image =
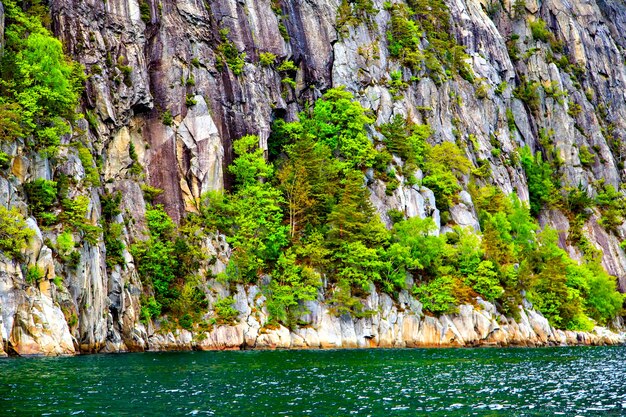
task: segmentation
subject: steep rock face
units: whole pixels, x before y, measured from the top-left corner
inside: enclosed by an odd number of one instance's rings
[[[475,164],[487,164],[491,173],[489,182],[528,201],[529,193],[524,172],[515,160],[516,150],[527,144],[532,150],[551,145],[559,159],[563,184],[593,191],[592,184],[600,179],[619,188],[625,176],[623,162],[626,112],[623,26],[626,21],[626,8],[619,1],[527,1],[524,11],[515,10],[514,2],[504,1],[500,7],[476,0],[449,1],[453,36],[465,47],[478,82],[473,84],[458,77],[439,84],[426,77],[409,82],[398,95],[390,85],[390,74],[403,68],[390,56],[386,34],[391,22],[382,0],[372,1],[377,12],[364,21],[337,30],[339,0],[286,1],[184,0],[169,2],[126,0],[93,1],[51,0],[50,5],[54,31],[63,41],[68,52],[85,66],[89,76],[83,105],[96,122],[79,126],[86,132],[92,155],[102,158],[102,186],[77,187],[70,194],[90,196],[89,220],[97,225],[102,219],[101,195],[119,190],[124,196],[116,223],[122,225],[125,244],[145,238],[145,203],[135,166],[139,163],[146,171],[145,183],[166,190],[157,199],[177,222],[187,212],[194,212],[201,193],[231,185],[227,167],[233,158],[232,141],[245,134],[257,134],[265,148],[273,119],[280,116],[293,121],[303,106],[333,86],[345,85],[381,124],[400,114],[417,123],[427,123],[434,129],[433,142],[456,141]],[[501,325],[497,316],[462,307],[459,317],[436,318],[401,313],[383,294],[367,301],[383,311],[375,318],[354,321],[330,316],[322,302],[309,306],[312,328],[263,332],[261,321],[246,313],[238,326],[219,326],[200,343],[184,332],[162,338],[139,323],[141,286],[129,251],[124,251],[126,268],[106,266],[104,245],[78,241],[81,262],[73,269],[62,264],[51,252],[60,230],[41,230],[33,217],[28,222],[37,235],[20,266],[3,257],[0,264],[2,337],[8,349],[20,353],[71,353],[77,351],[143,350],[147,347],[202,346],[210,347],[267,346],[398,346],[487,343],[546,343],[583,338],[528,324],[542,320],[526,312],[520,323]],[[471,196],[463,191],[442,222],[432,191],[425,187],[404,185],[405,179],[398,175],[400,186],[388,196],[383,182],[367,177],[373,203],[387,226],[392,226],[387,211],[397,209],[409,216],[432,217],[442,233],[455,224],[479,228]],[[81,183],[86,171],[75,151],[65,149],[59,165],[29,153],[19,144],[3,150],[13,157],[10,180],[0,177],[0,204],[27,212],[20,186],[35,178],[53,178],[56,169]],[[626,236],[624,226],[610,234],[601,227],[596,212],[582,227],[583,234],[603,253],[602,265],[619,279],[620,288],[626,291],[626,256],[619,244]],[[570,220],[558,208],[541,214],[541,222],[560,231],[560,243],[575,259],[583,256],[569,240]],[[567,65],[537,46],[546,42],[534,38],[527,22],[542,18],[561,46]],[[288,58],[296,64],[295,88],[283,82],[284,73],[259,63],[261,51],[274,53],[279,63]],[[537,101],[530,103],[515,97],[514,90],[528,80],[539,82]],[[47,273],[39,289],[28,284],[23,276],[28,265],[37,265]],[[592,151],[592,161],[582,161],[580,150]],[[228,256],[207,242],[221,262]],[[241,312],[254,308],[252,301],[240,303]],[[239,60],[225,57],[224,48],[231,48]],[[3,31],[3,11],[0,5],[0,36]],[[500,332],[486,331],[495,321]],[[236,293],[250,298],[250,289]]]

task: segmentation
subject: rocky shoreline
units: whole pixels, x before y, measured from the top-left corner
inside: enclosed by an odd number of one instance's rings
[[[17,316],[10,337],[4,338],[0,356],[7,356],[7,352],[20,356],[43,355],[70,355],[82,353],[110,353],[136,351],[230,350],[249,349],[311,349],[465,347],[489,346],[494,347],[520,346],[525,347],[587,345],[620,345],[626,343],[626,332],[617,333],[603,327],[595,327],[591,332],[567,331],[552,328],[544,316],[527,305],[521,308],[519,321],[501,315],[491,303],[478,299],[476,305],[460,305],[457,314],[434,317],[423,314],[421,304],[404,289],[396,302],[389,295],[373,290],[364,301],[365,310],[373,313],[365,317],[357,318],[346,315],[338,316],[331,314],[327,305],[320,301],[308,302],[306,306],[308,313],[302,316],[302,322],[309,324],[291,330],[283,326],[273,327],[266,325],[268,316],[264,305],[265,299],[257,286],[239,286],[234,294],[235,306],[240,313],[237,325],[214,325],[208,332],[196,333],[181,329],[169,332],[160,331],[152,326],[135,325],[131,338],[112,333],[100,349],[82,349],[71,334],[60,310],[42,294],[39,305],[44,308],[28,310]]]

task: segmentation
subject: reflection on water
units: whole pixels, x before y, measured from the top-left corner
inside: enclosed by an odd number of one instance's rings
[[[21,358],[0,360],[0,415],[94,415],[127,416],[148,415],[270,416],[514,416],[626,416],[626,347],[576,347],[541,349],[433,349],[371,350],[148,353],[57,358]]]

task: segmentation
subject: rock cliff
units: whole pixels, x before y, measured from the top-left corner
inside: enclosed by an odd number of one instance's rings
[[[241,313],[235,326],[221,325],[199,334],[183,330],[151,335],[148,340],[148,348],[152,350],[213,350],[236,349],[297,349],[433,347],[512,346],[535,347],[539,346],[616,345],[626,343],[626,335],[598,327],[591,332],[566,331],[554,329],[542,315],[531,309],[522,309],[519,322],[506,317],[497,312],[493,304],[480,300],[477,306],[461,305],[457,314],[437,317],[423,315],[421,304],[406,292],[400,294],[398,303],[386,294],[379,294],[374,289],[365,301],[366,308],[375,312],[372,316],[355,319],[349,315],[337,316],[331,313],[326,305],[321,301],[308,302],[306,306],[309,312],[303,319],[307,324],[294,329],[289,329],[283,326],[270,327],[264,326],[268,318],[267,310],[263,308],[263,297],[257,297],[259,290],[255,285],[247,289],[239,287],[236,296],[236,307]]]
[[[80,110],[86,115],[75,126],[84,133],[93,165],[89,167],[76,148],[63,145],[58,156],[51,159],[28,150],[24,143],[0,143],[2,150],[11,156],[10,168],[0,173],[0,205],[28,213],[24,184],[39,178],[51,180],[61,173],[72,179],[69,197],[88,196],[87,219],[95,226],[104,221],[102,197],[121,191],[120,211],[106,221],[120,226],[124,265],[107,265],[105,243],[75,235],[78,263],[69,266],[56,251],[61,229],[44,227],[32,216],[26,222],[35,233],[19,262],[0,254],[0,353],[47,354],[155,349],[294,348],[584,344],[623,343],[624,338],[597,327],[594,333],[558,331],[527,304],[517,321],[500,315],[489,302],[460,306],[458,315],[425,316],[418,301],[405,290],[396,300],[374,289],[363,302],[374,314],[360,318],[331,315],[322,295],[308,306],[300,328],[268,327],[263,292],[255,285],[230,289],[210,280],[205,283],[210,300],[233,294],[239,314],[236,325],[215,325],[204,333],[158,329],[140,322],[142,285],[127,247],[146,238],[144,184],[165,190],[155,198],[177,223],[189,212],[197,212],[201,194],[233,185],[227,167],[233,160],[233,140],[247,134],[256,134],[266,149],[273,119],[295,120],[299,112],[333,86],[345,86],[381,125],[399,114],[413,122],[432,126],[432,143],[457,142],[474,165],[490,173],[489,183],[529,201],[528,181],[515,153],[522,147],[551,150],[558,164],[562,187],[579,187],[594,195],[601,180],[619,190],[626,179],[624,164],[626,129],[626,81],[625,46],[626,6],[617,0],[521,1],[448,0],[451,36],[464,47],[475,81],[454,77],[412,79],[388,48],[393,12],[380,0],[373,0],[369,13],[359,14],[356,3],[336,0],[213,0],[114,0],[102,1],[49,0],[51,27],[69,55],[83,65],[88,76]],[[397,209],[409,217],[432,217],[442,234],[455,225],[481,228],[471,195],[464,190],[443,219],[431,190],[412,184],[398,174],[399,186],[389,194],[380,179],[368,181],[372,204],[390,227],[389,209]],[[606,230],[596,209],[575,231],[602,253],[602,266],[618,280],[620,291],[626,291],[626,255],[620,243],[626,238],[625,224]],[[540,212],[540,222],[559,231],[561,246],[576,259],[584,256],[573,240],[573,221],[559,207]],[[204,245],[214,258],[203,268],[221,273],[228,258],[228,247],[217,237]],[[291,60],[296,68],[287,72],[260,62],[268,52],[279,62]],[[27,280],[28,267],[35,265],[45,273],[35,286]],[[96,166],[101,185],[84,181]],[[4,34],[4,13],[0,3],[0,35]],[[348,3],[349,18],[339,12]]]

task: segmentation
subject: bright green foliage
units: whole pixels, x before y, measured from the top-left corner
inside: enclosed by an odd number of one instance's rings
[[[332,274],[339,284],[339,287],[348,286],[354,291],[358,293],[367,293],[369,290],[369,284],[381,280],[380,272],[383,266],[383,263],[376,249],[369,247],[362,241],[357,240],[355,241],[342,243],[334,252],[331,257],[335,269]]]
[[[380,130],[385,138],[385,145],[389,151],[397,155],[409,164],[413,164],[422,165],[429,146],[426,141],[432,135],[432,129],[427,125],[416,125],[408,124],[406,120],[400,115],[396,115],[390,123],[381,125]]]
[[[235,44],[228,37],[229,31],[228,27],[220,29],[221,42],[217,48],[218,58],[221,62],[217,61],[217,66],[223,66],[224,60],[231,70],[233,74],[237,76],[242,74],[245,63],[246,54],[242,52],[240,53]]]
[[[416,285],[411,289],[423,304],[425,311],[433,314],[452,313],[460,303],[472,303],[479,296],[496,304],[507,314],[516,315],[524,293],[555,327],[587,330],[592,324],[588,315],[604,324],[617,314],[621,299],[610,276],[595,278],[592,264],[574,264],[558,246],[550,231],[539,234],[539,228],[528,207],[515,196],[507,196],[495,187],[469,187],[480,219],[482,233],[458,227],[440,237],[432,219],[411,218],[406,220],[401,212],[394,213],[394,228],[390,231],[385,229],[370,203],[362,168],[373,165],[377,175],[393,175],[391,151],[406,161],[393,167],[406,175],[418,165],[424,172],[423,184],[434,190],[439,209],[453,205],[462,181],[468,181],[472,165],[460,148],[448,141],[432,147],[426,141],[431,132],[429,126],[409,126],[399,116],[380,128],[387,149],[377,153],[367,138],[366,127],[371,121],[350,94],[341,89],[330,91],[296,122],[276,121],[268,143],[271,163],[266,160],[255,136],[245,136],[234,143],[236,158],[229,169],[235,177],[235,186],[231,193],[207,193],[201,206],[203,225],[224,232],[234,252],[223,279],[232,282],[256,282],[264,273],[272,277],[262,290],[266,296],[271,325],[296,326],[305,311],[304,302],[318,297],[322,275],[327,283],[326,296],[334,314],[368,315],[361,300],[374,288],[394,295],[412,281]],[[524,150],[521,159],[530,182],[553,181],[542,161]],[[531,200],[543,204],[547,196],[537,195],[538,187],[531,189]],[[571,205],[579,205],[583,198],[572,196]]]
[[[540,18],[535,21],[529,23],[533,39],[545,42],[548,42],[549,38],[551,34],[547,26],[545,21]]]
[[[194,322],[199,321],[203,313],[205,313],[208,306],[206,295],[201,288],[201,281],[199,277],[192,275],[188,275],[183,284],[179,286],[179,292],[176,298],[172,303],[170,308],[172,313],[177,319],[179,325],[188,330],[192,330]],[[178,256],[180,261],[185,261],[182,257]]]
[[[267,261],[278,260],[281,250],[287,243],[287,228],[282,223],[282,213],[281,206],[284,202],[281,192],[267,181],[273,174],[273,167],[265,162],[262,151],[258,146],[258,138],[254,136],[246,136],[234,142],[233,148],[238,156],[229,168],[235,176],[239,189],[232,195],[209,194],[204,198],[207,202],[203,209],[205,221],[216,226],[229,235],[228,240],[233,248],[233,254],[225,275],[229,280],[243,281],[255,281],[258,273],[267,268]]]
[[[40,282],[44,277],[44,273],[43,269],[36,265],[28,266],[25,277],[25,281],[30,284],[36,284]]]
[[[338,314],[346,309],[359,314],[360,309],[352,290],[362,293],[370,288],[368,282],[380,279],[382,266],[378,247],[387,237],[387,232],[373,212],[362,174],[354,168],[368,166],[376,153],[366,134],[365,125],[372,122],[358,103],[352,101],[352,95],[342,89],[333,89],[326,93],[310,114],[301,114],[300,121],[291,123],[277,122],[270,141],[270,155],[282,158],[287,154],[275,176],[273,166],[265,162],[256,137],[245,137],[235,142],[234,147],[237,157],[229,169],[235,176],[237,187],[230,195],[211,194],[207,196],[208,203],[202,207],[205,224],[212,225],[227,234],[234,252],[224,278],[237,281],[255,281],[261,272],[270,273],[274,279],[267,289],[268,304],[272,309],[273,320],[292,326],[299,313],[299,301],[315,296],[319,284],[318,273],[325,272],[334,285],[333,298]],[[289,227],[285,227],[283,219],[287,220]]]
[[[146,184],[142,184],[141,187],[144,197],[145,201],[154,204],[155,199],[164,192],[164,191],[165,190],[150,186]]]
[[[321,284],[320,274],[311,268],[305,265],[298,265],[296,254],[289,250],[281,254],[272,273],[272,280],[267,290],[268,294],[268,300],[267,307],[270,314],[270,322],[280,323],[284,323],[290,327],[295,327],[299,315],[304,312],[301,303],[304,301],[315,300],[317,296],[317,291]]]
[[[83,145],[79,143],[76,146],[78,153],[79,158],[83,167],[85,171],[85,180],[87,185],[96,186],[100,186],[100,177],[97,169],[95,166],[93,158],[91,153],[88,148]]]
[[[490,269],[498,274],[499,285],[505,291],[498,296],[497,282],[491,278],[488,286],[497,300],[501,301],[505,312],[513,315],[521,301],[520,293],[526,290],[527,297],[548,319],[554,327],[588,331],[592,325],[587,316],[604,325],[620,312],[623,297],[615,289],[615,279],[605,273],[595,259],[579,264],[568,257],[567,253],[558,247],[556,232],[548,228],[538,234],[539,227],[526,206],[517,197],[508,198],[493,186],[474,191],[474,202],[479,211],[483,235],[482,244],[485,258],[494,266]],[[477,282],[468,282],[477,292],[489,297]]]
[[[85,241],[93,245],[97,244],[102,230],[101,228],[93,224],[91,220],[87,218],[89,207],[91,203],[90,199],[86,196],[80,195],[71,200],[66,198],[62,200],[61,204],[63,208],[63,211],[59,217],[62,222],[68,225],[78,232],[82,232],[82,236]]]
[[[588,195],[586,188],[581,185],[577,187],[566,188],[565,191],[567,192],[564,203],[566,204],[566,208],[572,213],[586,217],[586,209],[594,206],[595,204],[594,200]]]
[[[469,66],[465,61],[468,57],[463,46],[459,45],[452,34],[449,9],[443,0],[409,0],[407,6],[399,3],[389,4],[388,9],[391,15],[390,29],[387,33],[390,55],[400,60],[403,65],[415,72],[423,72],[439,85],[455,73],[470,81],[474,80],[473,75]],[[423,38],[427,47],[420,49]]]
[[[446,235],[447,242],[455,245],[455,250],[450,254],[450,258],[454,259],[457,263],[457,269],[462,276],[467,276],[476,272],[483,259],[484,255],[481,245],[481,241],[478,234],[472,229],[468,227],[462,228],[457,226],[452,233]]]
[[[75,268],[79,264],[81,256],[79,251],[75,250],[75,243],[73,235],[70,231],[66,231],[58,235],[56,249],[64,263],[71,268]]]
[[[444,142],[429,149],[424,167],[425,176],[423,180],[423,185],[431,189],[435,195],[438,206],[440,210],[446,210],[451,206],[453,197],[461,190],[459,179],[468,174],[472,165],[464,155],[459,147],[450,142]]]
[[[564,252],[557,246],[555,233],[547,231],[542,234],[542,245],[540,253],[544,263],[539,265],[539,272],[534,278],[533,284],[528,294],[529,299],[548,319],[553,326],[560,328],[567,328],[575,317],[583,310],[582,301],[578,288],[568,286],[568,278],[566,272],[566,267],[569,260]]]
[[[480,262],[474,273],[467,276],[466,284],[473,288],[478,293],[487,300],[494,300],[500,296],[505,291],[500,284],[499,277],[494,265],[491,261],[486,260]]]
[[[617,227],[623,223],[626,215],[626,197],[623,193],[619,192],[610,184],[602,184],[601,188],[598,192],[595,201],[602,213],[602,216],[599,223],[609,231],[616,232]]]
[[[259,62],[261,66],[268,67],[272,66],[276,61],[276,55],[270,52],[261,52],[259,55]]]
[[[25,135],[25,132],[21,125],[21,116],[20,112],[21,108],[18,103],[0,103],[0,139],[7,142],[12,142]]]
[[[520,152],[520,161],[526,174],[530,197],[530,210],[532,215],[536,217],[543,207],[549,207],[557,202],[560,196],[556,182],[555,176],[549,163],[543,161],[541,153],[537,153],[533,156],[530,148],[524,147]]]
[[[447,275],[443,275],[432,280],[428,284],[414,287],[413,294],[422,302],[424,310],[437,314],[443,314],[454,313],[460,301],[457,296],[457,282],[454,277]]]
[[[66,231],[60,234],[57,238],[57,246],[59,253],[65,255],[70,253],[74,248],[74,240],[71,232]]]
[[[147,0],[140,0],[139,3],[140,12],[140,16],[142,20],[145,24],[149,24],[151,21],[151,14],[150,5]]]
[[[278,66],[277,70],[280,72],[286,73],[293,72],[297,72],[298,68],[293,61],[289,60],[285,60]]]
[[[588,147],[583,145],[579,149],[579,159],[582,165],[588,168],[592,166],[595,160],[595,155],[591,152],[590,151]]]
[[[511,109],[507,107],[506,112],[507,125],[511,134],[515,133],[517,129],[514,115]]]
[[[312,193],[313,189],[312,180],[309,175],[310,161],[300,158],[292,158],[291,160],[284,163],[277,175],[278,187],[284,195],[289,217],[289,221],[290,237],[294,240],[299,232],[302,220],[312,208],[316,202]],[[290,155],[300,151],[306,151],[308,150],[293,146],[289,151]],[[308,142],[310,146],[315,147],[314,142]],[[313,149],[309,148],[308,151]]]
[[[345,91],[344,86],[328,90],[316,103],[311,114],[301,113],[299,122],[285,123],[281,121],[276,122],[268,144],[270,157],[278,156],[285,146],[304,138],[311,139],[328,147],[334,157],[343,162],[343,169],[347,170],[371,166],[376,156],[376,152],[367,135],[365,126],[374,122],[366,113],[364,108],[356,101],[350,92]],[[323,151],[319,148],[314,151],[318,153]],[[331,160],[334,164],[338,164],[336,160]]]
[[[595,320],[601,325],[607,325],[616,316],[623,313],[622,307],[624,302],[624,295],[619,293],[616,288],[616,282],[615,278],[607,274],[605,270],[597,263],[592,262],[584,266],[590,272],[586,275],[588,291],[585,298],[585,302],[589,316]]]
[[[537,91],[540,85],[537,81],[527,81],[523,79],[520,83],[520,85],[514,89],[513,94],[514,97],[524,102],[529,108],[532,112],[537,113],[539,110],[540,103],[540,99],[538,91]]]
[[[349,27],[355,27],[362,23],[367,23],[371,28],[373,19],[377,12],[377,11],[372,0],[342,0],[337,13],[337,18],[336,27],[339,33],[347,36]]]
[[[150,238],[145,241],[140,241],[130,246],[130,251],[134,258],[138,272],[144,286],[148,288],[152,294],[147,299],[147,308],[141,310],[145,321],[162,313],[170,313],[179,319],[179,325],[188,327],[190,319],[197,319],[203,308],[206,308],[206,298],[199,287],[197,278],[191,274],[197,270],[198,264],[198,259],[201,255],[195,245],[196,233],[192,227],[182,227],[178,230],[161,205],[154,206],[147,205],[146,218]],[[109,206],[116,207],[116,202],[112,201]],[[108,215],[116,213],[114,208]],[[189,232],[181,237],[181,232]]]
[[[359,171],[350,171],[342,181],[342,189],[338,196],[337,203],[327,217],[327,224],[329,228],[326,239],[326,245],[331,251],[329,274],[336,280],[338,293],[333,300],[337,305],[337,312],[341,313],[351,309],[350,305],[343,305],[341,299],[346,297],[350,294],[350,290],[366,293],[371,282],[380,281],[383,264],[377,249],[387,240],[387,232],[372,208],[368,198],[368,192],[365,188],[362,175]]]
[[[6,153],[1,151],[0,152],[0,168],[1,170],[8,169],[10,166],[11,157]]]
[[[422,34],[419,27],[414,21],[410,19],[412,12],[406,5],[400,4],[394,4],[390,11],[391,14],[390,29],[387,34],[389,52],[392,57],[398,58],[403,65],[414,70],[420,70],[424,58],[423,53],[419,50]]]
[[[214,309],[216,316],[216,322],[219,324],[227,324],[231,325],[235,323],[237,318],[239,314],[238,310],[234,308],[235,301],[232,296],[217,299],[214,305]]]
[[[155,301],[166,311],[177,294],[174,284],[178,265],[174,252],[173,242],[174,225],[161,206],[157,206],[146,209],[146,218],[150,235],[150,240],[143,242],[138,242],[130,248],[137,265],[137,269],[143,283],[153,288]]]
[[[266,183],[260,183],[245,188],[239,191],[231,202],[232,220],[235,226],[233,235],[228,239],[234,250],[232,260],[236,268],[235,273],[231,278],[237,277],[243,280],[255,280],[258,272],[262,271],[266,266],[265,260],[274,260],[278,258],[282,249],[287,241],[287,228],[282,224],[282,214],[280,205],[283,201],[280,191]]]
[[[8,209],[0,204],[0,251],[6,256],[13,259],[18,258],[21,254],[21,250],[27,246],[30,240],[34,235],[34,231],[28,227],[23,216],[16,207]]]
[[[162,116],[162,121],[165,126],[172,126],[173,124],[173,117],[171,112],[169,109],[165,111]]]
[[[6,36],[6,44],[0,65],[0,73],[2,77],[0,84],[0,104],[4,110],[0,122],[10,138],[33,136],[35,148],[46,154],[54,154],[60,142],[60,136],[70,132],[68,123],[73,121],[76,116],[75,110],[77,106],[85,77],[82,69],[79,65],[68,60],[63,53],[62,44],[44,28],[38,15],[26,15],[13,0],[7,0],[4,4],[7,19]]]
[[[141,320],[144,324],[148,324],[152,318],[157,317],[161,314],[162,308],[161,304],[152,296],[146,297],[145,296],[141,298],[141,313],[140,311]]]
[[[328,235],[329,239],[335,244],[340,244],[346,241],[354,241],[372,238],[375,240],[379,240],[377,236],[380,222],[375,220],[374,211],[368,198],[368,192],[364,185],[363,176],[357,171],[351,171],[342,182],[342,189],[340,192],[338,203],[334,207],[328,217],[328,224],[330,228]]]
[[[305,129],[312,133],[317,139],[328,146],[333,152],[335,156],[345,160],[346,168],[369,167],[373,162],[375,151],[365,131],[365,125],[373,123],[373,119],[367,116],[362,106],[357,102],[353,100],[353,95],[341,87],[328,90],[321,99],[316,102],[312,117],[302,121]]]
[[[282,247],[286,244],[287,229],[282,224],[282,214],[280,205],[284,201],[280,191],[267,182],[260,182],[261,179],[271,176],[273,172],[272,166],[265,163],[263,152],[258,146],[258,138],[254,136],[246,136],[234,143],[234,150],[239,156],[231,165],[230,170],[236,177],[237,182],[241,185],[231,202],[230,209],[233,216],[232,220],[236,228],[229,242],[234,248],[233,260],[237,268],[237,276],[246,279],[256,278],[256,273],[264,269],[265,264],[264,260],[278,259]]]
[[[273,173],[273,167],[265,162],[263,150],[258,147],[259,139],[257,136],[248,135],[236,140],[233,144],[234,153],[238,156],[229,167],[229,171],[236,177],[237,182],[244,187],[254,185],[262,178],[269,178]]]
[[[419,217],[414,217],[394,225],[393,241],[398,245],[405,248],[406,255],[402,262],[408,270],[420,270],[430,276],[435,276],[442,261],[442,257],[445,247],[445,240],[442,236],[435,236],[436,226],[434,222],[431,218],[420,219]]]
[[[24,190],[26,194],[30,210],[35,217],[44,225],[50,225],[56,223],[57,219],[55,215],[50,211],[57,201],[57,183],[52,181],[39,178],[32,182],[24,184]]]

